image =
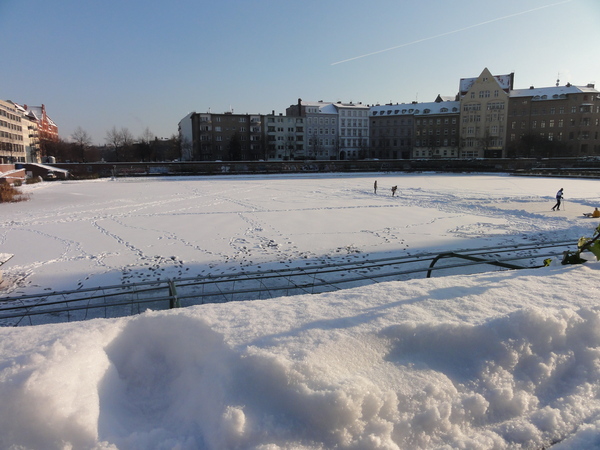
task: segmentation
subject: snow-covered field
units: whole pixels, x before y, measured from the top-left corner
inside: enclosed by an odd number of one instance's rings
[[[189,449],[255,448],[259,449],[529,448],[600,448],[600,311],[598,303],[598,262],[579,265],[389,282],[331,293],[246,302],[205,305],[126,318],[0,329],[0,448]],[[309,174],[298,176],[129,179],[46,183],[27,186],[31,201],[0,205],[0,252],[16,255],[2,267],[5,281],[0,296],[168,278],[297,265],[528,242],[542,242],[591,236],[599,221],[581,217],[600,203],[600,183],[595,180],[557,179],[483,175]],[[551,211],[556,190],[565,188],[566,205],[559,213]],[[397,184],[399,192],[392,198],[390,187]]]

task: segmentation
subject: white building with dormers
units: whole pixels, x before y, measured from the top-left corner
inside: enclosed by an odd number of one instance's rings
[[[297,104],[289,106],[286,110],[286,115],[304,117],[305,121],[306,157],[310,159],[325,160],[334,160],[357,159],[366,157],[369,146],[369,106],[360,103],[326,102],[322,101],[314,102],[307,102],[299,99]]]
[[[343,160],[348,159],[363,159],[368,156],[369,144],[369,113],[370,107],[361,103],[347,103],[338,102],[333,104],[333,106],[337,112],[338,118],[339,151],[337,159]]]

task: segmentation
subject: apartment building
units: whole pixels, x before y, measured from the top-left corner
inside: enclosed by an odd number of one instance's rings
[[[585,86],[575,86],[568,83],[562,87],[557,80],[557,85],[552,87],[517,89],[511,91],[508,110],[508,156],[523,157],[587,156],[600,154],[600,93],[592,83]]]
[[[338,160],[363,158],[367,155],[369,147],[369,106],[360,103],[328,102],[321,101],[308,103],[299,98],[297,104],[289,106],[286,110],[286,116],[304,117],[306,126],[307,157],[311,159],[324,160]]]
[[[477,78],[469,78],[461,79],[459,92],[460,102],[460,158],[498,158],[506,156],[505,135],[506,137],[509,93],[513,89],[514,73],[505,75],[493,76],[486,67]]]
[[[286,109],[285,115],[241,116],[228,113],[222,115],[190,113],[179,125],[184,159],[209,160],[238,158],[249,159],[304,159],[333,160],[375,158],[380,159],[550,157],[600,155],[600,94],[593,84],[582,86],[571,85],[523,89],[514,89],[514,73],[494,76],[486,67],[478,77],[460,79],[458,95],[449,97],[440,96],[433,102],[368,106],[358,103],[298,101]]]
[[[44,142],[58,142],[59,140],[58,127],[54,121],[48,115],[44,103],[40,106],[29,106],[25,104],[23,107],[30,119],[37,123],[39,141],[43,147]]]
[[[20,105],[11,101],[0,101],[0,163],[40,162],[46,145],[50,142],[58,142],[58,127],[48,116],[44,105],[37,107],[29,107],[25,105]]]
[[[331,102],[318,101],[316,102],[309,102],[298,99],[297,103],[286,108],[286,116],[304,118],[305,130],[305,158],[309,159],[324,160],[338,159],[340,142],[339,143],[338,112]]]
[[[265,115],[263,119],[265,125],[264,130],[265,135],[264,140],[266,147],[266,158],[269,160],[287,160],[302,159],[306,158],[305,137],[305,117],[285,116],[281,114],[277,115],[274,112],[270,115]]]
[[[414,121],[415,104],[396,104],[376,105],[371,107],[369,112],[370,124],[369,132],[370,140],[369,158],[386,159],[409,159],[411,155],[413,146]]]
[[[361,103],[346,103],[338,102],[333,104],[338,116],[339,153],[337,159],[343,160],[348,159],[363,159],[367,156],[369,148],[369,113],[370,107]]]
[[[265,148],[263,140],[263,116],[256,114],[235,114],[231,112],[226,112],[222,114],[192,112],[179,122],[179,132],[182,143],[184,159],[203,161],[227,160],[234,161],[265,159]]]
[[[19,162],[27,162],[27,157],[26,148],[24,140],[24,135],[27,131],[27,124],[24,131],[23,115],[18,106],[11,101],[0,101],[0,164],[13,164]]]
[[[439,96],[435,102],[423,103],[377,105],[370,108],[370,130],[371,142],[370,157],[377,158],[403,159],[442,158],[457,158],[459,153],[459,123],[460,103],[456,101],[446,101]]]
[[[414,116],[414,145],[412,153],[412,159],[451,158],[458,158],[460,154],[459,146],[460,140],[460,101],[447,101],[443,102],[421,103],[416,110]]]
[[[24,106],[14,104],[21,117],[23,136],[23,144],[25,148],[25,158],[26,162],[37,163],[41,162],[41,143],[39,137],[39,127],[41,123],[40,119],[31,111],[27,111]]]

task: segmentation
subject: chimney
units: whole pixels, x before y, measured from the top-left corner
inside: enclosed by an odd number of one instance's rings
[[[298,98],[298,116],[302,117],[303,116],[304,116],[301,103],[302,103],[302,99],[300,98]]]

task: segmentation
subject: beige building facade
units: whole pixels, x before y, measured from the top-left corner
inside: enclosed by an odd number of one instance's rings
[[[27,162],[27,156],[26,147],[24,139],[24,130],[23,115],[18,106],[11,102],[0,100],[0,164],[12,164],[20,162]],[[25,124],[25,132],[27,126]]]
[[[460,79],[460,158],[500,158],[506,156],[506,137],[509,94],[514,82],[514,74],[493,76],[487,68],[476,78]]]

